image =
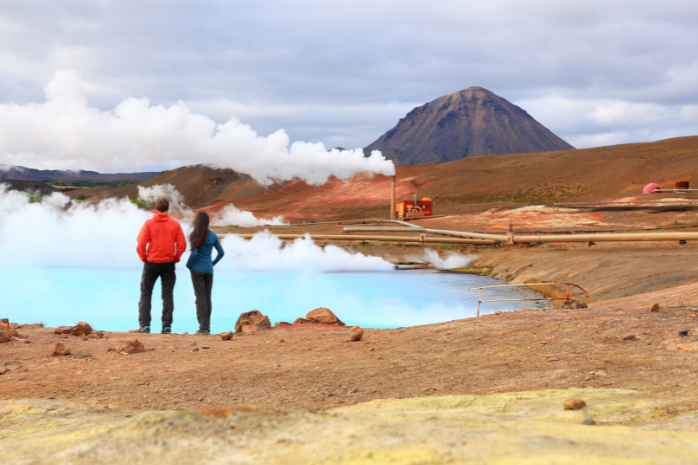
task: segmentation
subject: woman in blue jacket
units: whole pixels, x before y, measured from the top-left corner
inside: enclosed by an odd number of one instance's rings
[[[196,308],[199,327],[197,334],[210,334],[210,320],[212,308],[211,295],[213,280],[213,268],[221,259],[224,255],[224,251],[216,234],[208,229],[210,220],[209,215],[204,212],[199,212],[194,221],[194,229],[190,236],[191,253],[186,265],[190,270],[196,298]],[[217,253],[216,259],[212,261],[212,251],[215,246]]]

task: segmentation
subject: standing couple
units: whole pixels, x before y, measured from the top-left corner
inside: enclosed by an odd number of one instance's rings
[[[173,294],[176,279],[175,268],[186,248],[186,242],[180,223],[168,217],[169,203],[168,198],[160,197],[155,202],[156,210],[153,217],[145,222],[138,236],[137,252],[144,265],[141,283],[141,293],[139,305],[139,314],[140,332],[150,333],[152,291],[157,279],[161,279],[163,307],[162,316],[162,334],[171,334],[174,307]],[[212,309],[211,298],[213,279],[213,268],[223,257],[224,251],[216,234],[209,230],[209,214],[200,211],[195,218],[193,225],[194,229],[190,236],[191,254],[186,265],[190,270],[196,298],[196,309],[199,326],[198,334],[210,334],[210,318]],[[215,246],[217,257],[212,261],[212,251]]]

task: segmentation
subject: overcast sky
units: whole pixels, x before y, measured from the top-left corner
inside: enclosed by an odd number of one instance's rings
[[[698,134],[698,0],[637,1],[591,0],[491,0],[487,1],[339,0],[191,0],[0,0],[0,104],[44,103],[44,88],[59,68],[78,71],[90,105],[108,111],[128,97],[149,98],[151,104],[168,106],[183,101],[189,108],[220,123],[236,117],[264,136],[283,127],[293,141],[322,142],[328,147],[362,148],[375,140],[415,106],[471,86],[482,86],[524,108],[541,123],[578,148]]]

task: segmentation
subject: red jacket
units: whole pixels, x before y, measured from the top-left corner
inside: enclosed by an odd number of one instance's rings
[[[161,213],[156,211],[152,219],[147,220],[141,229],[137,241],[137,251],[140,258],[143,262],[148,261],[154,263],[164,263],[174,261],[178,263],[182,255],[186,249],[186,241],[181,227],[179,223],[171,218],[165,213]]]

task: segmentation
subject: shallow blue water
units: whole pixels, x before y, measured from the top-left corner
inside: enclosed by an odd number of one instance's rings
[[[232,271],[220,270],[214,274],[212,332],[232,330],[239,313],[255,309],[262,311],[274,323],[280,321],[290,322],[317,307],[329,307],[347,324],[368,327],[397,327],[440,322],[475,316],[477,304],[477,291],[468,292],[469,288],[503,283],[490,278],[428,270],[411,271],[357,272],[320,273],[316,272]],[[138,303],[141,270],[125,268],[35,268],[9,271],[0,269],[0,316],[21,323],[44,321],[48,326],[71,325],[79,321],[86,321],[100,330],[123,331],[138,328]],[[198,327],[195,315],[194,295],[188,271],[178,270],[175,292],[174,332],[194,332]],[[482,297],[487,299],[536,297],[532,292],[515,288],[487,289]],[[532,307],[532,302],[500,302],[482,304],[482,314]],[[153,331],[160,331],[160,281],[153,292]]]

